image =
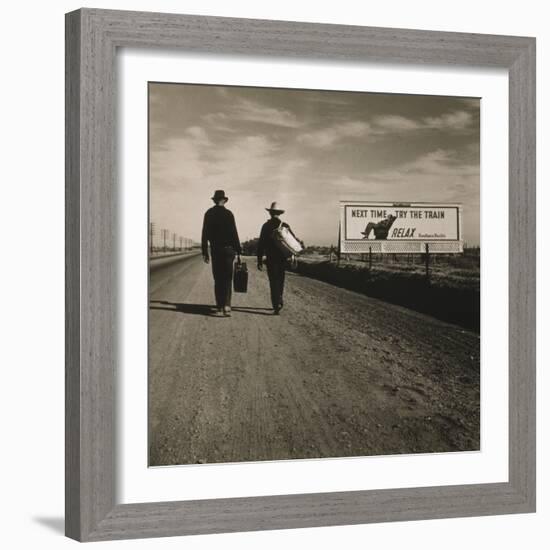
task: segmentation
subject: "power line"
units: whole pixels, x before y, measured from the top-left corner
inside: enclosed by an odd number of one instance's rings
[[[157,223],[151,221],[149,224],[149,246],[150,254],[152,255],[161,249],[165,253],[169,250],[175,252],[179,250],[180,252],[192,249],[195,243],[193,239],[178,235],[177,233],[165,228],[160,230],[159,232]],[[155,246],[155,237],[160,234],[161,245],[157,242],[157,246]],[[171,248],[168,244],[171,239],[171,244]],[[179,243],[179,248],[177,247],[177,243]]]

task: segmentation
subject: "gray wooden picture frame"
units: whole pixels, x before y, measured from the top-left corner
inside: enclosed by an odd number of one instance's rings
[[[87,9],[66,14],[66,535],[84,541],[353,524],[406,520],[535,512],[535,76],[535,38],[210,17]],[[115,381],[117,352],[115,277],[116,180],[115,153],[115,56],[119,47],[168,48],[199,52],[322,59],[456,65],[506,68],[509,72],[509,481],[500,483],[168,502],[121,504],[115,503]]]

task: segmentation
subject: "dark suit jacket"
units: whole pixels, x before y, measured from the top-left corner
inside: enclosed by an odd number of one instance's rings
[[[208,241],[210,244],[211,248],[220,248],[226,246],[232,246],[237,253],[241,254],[241,247],[234,217],[231,211],[222,206],[215,205],[206,211],[203,223],[201,244],[203,255],[208,255]]]

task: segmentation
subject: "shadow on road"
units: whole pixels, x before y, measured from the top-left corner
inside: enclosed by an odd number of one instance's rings
[[[166,301],[150,301],[150,309],[154,310],[171,311],[195,315],[211,316],[215,314],[215,309],[213,306],[204,304],[194,304],[178,303]]]
[[[272,308],[251,307],[237,306],[236,307],[232,307],[232,311],[242,312],[247,313],[262,315],[270,315],[274,314]]]
[[[217,310],[212,305],[198,304],[178,303],[174,302],[154,300],[150,302],[150,310],[172,311],[187,314],[209,316],[215,316]],[[232,307],[232,311],[254,314],[265,315],[272,315],[272,308],[250,307],[238,306],[236,307]]]

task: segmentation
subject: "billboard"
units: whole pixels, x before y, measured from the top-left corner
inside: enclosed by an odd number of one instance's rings
[[[360,201],[341,201],[340,206],[340,250],[344,253],[383,253],[414,253],[425,252],[428,243],[430,253],[455,253],[463,251],[461,218],[462,208],[460,204],[380,202]]]

